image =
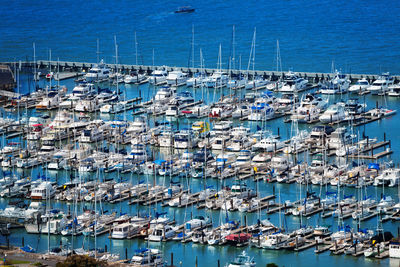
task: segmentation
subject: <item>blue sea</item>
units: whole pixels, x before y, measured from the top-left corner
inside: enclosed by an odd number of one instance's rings
[[[228,68],[228,58],[233,56],[232,43],[232,29],[235,24],[235,48],[236,68],[247,69],[253,33],[256,28],[255,70],[276,70],[276,44],[279,39],[283,70],[322,72],[330,72],[333,62],[336,68],[348,73],[379,73],[389,71],[394,74],[400,74],[400,34],[400,1],[394,1],[284,1],[198,1],[194,2],[168,1],[38,1],[3,1],[0,11],[0,61],[33,60],[33,42],[35,42],[37,59],[47,60],[51,49],[52,60],[97,62],[96,45],[98,38],[100,43],[101,58],[110,63],[115,61],[114,35],[117,39],[120,63],[136,64],[135,37],[136,32],[138,48],[138,64],[152,65],[154,52],[154,65],[179,66],[200,65],[199,52],[202,48],[206,68],[217,68],[218,49],[221,43],[223,67]],[[398,266],[398,262],[391,260],[375,260],[345,256],[332,256],[327,253],[315,255],[312,248],[302,252],[272,251],[244,248],[262,267],[273,261],[280,266],[308,266],[313,265],[336,266],[341,265],[364,266],[391,265]],[[166,260],[173,251],[175,266],[194,266],[196,256],[199,266],[217,266],[217,259],[221,260],[222,267],[244,249],[226,246],[214,247],[188,243],[169,242],[149,245],[163,249]],[[383,139],[383,132],[392,142],[392,147],[395,151],[400,148],[400,126],[397,115],[357,128],[358,133],[366,132],[369,136]],[[244,221],[244,216],[237,212],[225,214],[192,208],[187,210],[156,206],[154,210],[167,211],[181,223],[192,213],[213,216],[216,225],[221,216]],[[143,240],[110,240],[104,235],[97,239],[98,248],[106,246],[124,259],[126,247],[130,258],[136,248],[147,246]],[[42,252],[47,251],[47,235],[27,235],[24,230],[14,230],[10,240],[13,245],[20,245],[22,235],[27,243]],[[272,194],[273,190],[281,193],[281,198],[295,200],[299,198],[300,187],[296,185],[268,184],[261,183],[260,192],[264,195]],[[51,246],[57,246],[59,242],[72,243],[74,247],[94,247],[94,238],[63,238],[51,236]],[[151,98],[156,89],[147,85],[121,87],[129,99],[138,96],[140,90],[145,99]],[[366,100],[369,107],[375,106],[375,102],[400,111],[400,100],[367,95]],[[269,121],[267,125],[275,134],[279,126],[283,138],[290,137],[290,125],[280,120]],[[323,219],[316,215],[305,219],[302,224],[330,224],[335,231],[338,223],[334,218]],[[120,211],[135,214],[138,207],[125,203],[114,205],[104,204],[104,209]],[[191,5],[197,10],[190,14],[175,14],[174,10],[183,5]],[[284,219],[291,230],[299,227],[300,219],[289,216]],[[21,92],[28,92],[30,88],[27,76],[21,76]],[[375,229],[377,224],[376,218],[360,224],[363,228]],[[367,194],[379,199],[382,189],[370,187]],[[398,223],[387,222],[383,226],[394,234],[397,230]],[[204,186],[201,181],[190,181],[190,186],[195,192]],[[69,177],[66,173],[47,172],[48,178]],[[53,202],[53,207],[67,210],[69,205],[64,202]],[[121,179],[136,181],[144,178],[123,174]],[[279,224],[278,213],[268,216],[273,224]],[[194,63],[191,56],[192,29],[194,29]],[[61,82],[71,91],[75,83],[71,80]],[[255,223],[258,215],[250,214],[247,219],[249,223]],[[35,169],[28,175],[35,176],[46,171],[41,169]],[[397,199],[397,188],[386,191]],[[400,163],[399,153],[395,152],[391,158]],[[206,185],[221,186],[220,182],[212,180]],[[347,219],[344,223],[357,227],[352,219]],[[0,204],[1,209],[7,205],[8,200],[2,199]],[[357,194],[353,189],[345,189],[347,194]],[[312,187],[318,193],[325,188]],[[249,180],[248,185],[255,188],[255,184]],[[380,159],[381,165],[390,159]],[[230,185],[233,180],[226,180],[225,184]],[[339,99],[332,96],[331,103]],[[132,120],[132,115],[128,113],[127,118]],[[7,112],[5,116],[16,116]],[[157,182],[164,182],[160,176]],[[309,129],[308,125],[300,127]]]
[[[199,66],[199,50],[202,49],[206,67],[215,68],[217,61],[219,44],[221,43],[224,67],[228,68],[228,62],[232,48],[232,26],[235,25],[235,55],[237,69],[241,55],[243,69],[247,68],[254,27],[257,31],[255,69],[262,70],[275,70],[276,39],[280,44],[283,70],[330,72],[333,61],[336,68],[349,73],[379,73],[386,70],[399,75],[400,43],[400,1],[361,1],[357,0],[341,1],[322,0],[318,1],[291,0],[283,1],[181,1],[58,1],[42,1],[36,4],[26,0],[5,1],[0,10],[2,21],[0,25],[0,61],[33,59],[32,42],[36,43],[38,59],[47,59],[50,48],[53,59],[95,62],[97,58],[96,49],[96,39],[100,40],[101,57],[107,62],[114,62],[114,34],[119,46],[119,62],[132,64],[136,63],[134,35],[136,31],[138,47],[138,64],[153,65],[152,55],[154,51],[156,65],[187,66],[191,52],[192,25],[195,33],[195,66]],[[183,5],[191,5],[197,10],[190,14],[175,14],[174,10]]]

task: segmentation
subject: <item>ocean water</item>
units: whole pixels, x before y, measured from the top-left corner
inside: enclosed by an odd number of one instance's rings
[[[259,70],[276,70],[276,40],[279,38],[283,70],[329,72],[334,61],[336,68],[349,73],[379,73],[386,70],[399,75],[400,69],[397,63],[400,58],[399,44],[400,20],[400,2],[391,0],[367,2],[357,0],[341,1],[324,0],[320,1],[291,0],[281,1],[212,1],[208,0],[192,2],[188,1],[81,1],[78,6],[75,2],[59,0],[34,3],[26,0],[8,1],[0,11],[2,22],[0,26],[0,61],[33,59],[32,42],[36,43],[38,59],[47,59],[50,48],[54,59],[96,62],[96,41],[99,37],[101,56],[108,62],[114,62],[114,35],[116,36],[119,48],[119,62],[135,64],[134,32],[137,32],[138,52],[138,63],[151,65],[153,48],[155,57],[154,61],[155,65],[187,66],[191,49],[192,25],[195,33],[195,66],[199,66],[199,50],[202,48],[206,67],[216,67],[219,45],[221,43],[224,67],[228,68],[228,62],[232,48],[232,25],[236,26],[235,51],[236,65],[238,69],[240,56],[243,70],[247,68],[254,28],[257,28],[256,55],[255,68]],[[177,14],[173,12],[178,6],[190,4],[197,10],[190,14]]]
[[[353,73],[379,73],[385,70],[395,74],[400,73],[399,60],[399,17],[400,1],[386,1],[367,3],[359,1],[275,1],[271,2],[243,1],[206,1],[187,3],[176,1],[122,1],[115,3],[111,1],[82,2],[78,3],[67,1],[47,1],[41,3],[22,0],[6,2],[7,8],[0,9],[0,14],[3,21],[0,25],[0,61],[33,59],[32,42],[36,43],[37,59],[47,59],[50,48],[54,59],[96,62],[96,39],[100,39],[101,56],[107,62],[114,62],[114,34],[117,39],[119,50],[119,62],[135,64],[134,32],[137,36],[139,64],[153,64],[152,56],[154,48],[154,65],[185,66],[190,64],[192,25],[195,32],[195,66],[199,66],[199,48],[203,51],[206,67],[216,67],[219,43],[222,47],[223,67],[227,67],[229,57],[232,53],[232,26],[235,25],[235,56],[237,69],[241,57],[241,69],[247,69],[253,32],[255,27],[257,37],[255,69],[275,70],[276,39],[280,42],[283,70],[329,72],[333,61],[338,69]],[[298,253],[293,252],[260,250],[252,248],[214,247],[188,243],[169,242],[165,243],[151,243],[150,247],[162,247],[166,260],[173,251],[175,265],[194,266],[196,256],[200,266],[217,266],[217,258],[223,266],[244,249],[262,266],[272,261],[280,266],[341,265],[366,266],[389,265],[398,266],[398,262],[391,260],[374,260],[344,256],[331,256],[327,253],[315,255],[312,248]],[[383,139],[383,132],[390,139],[395,153],[390,157],[398,164],[400,157],[397,151],[400,147],[398,115],[356,128],[356,132]],[[238,212],[221,213],[217,211],[198,210],[191,207],[186,210],[157,206],[150,211],[166,211],[180,223],[188,219],[191,213],[211,216],[215,225],[227,217],[244,221],[244,216]],[[130,258],[136,248],[147,246],[143,240],[110,240],[104,235],[97,239],[97,247],[106,246],[124,259],[126,247]],[[295,200],[299,198],[300,187],[296,185],[266,184],[262,182],[258,185],[262,196],[280,192],[282,200]],[[21,230],[12,230],[11,244],[20,245],[22,235],[27,243],[42,252],[47,250],[47,235],[30,235]],[[58,236],[50,236],[51,246],[57,246],[59,242],[72,243],[74,247],[95,247],[94,238],[62,238]],[[141,94],[147,100],[155,93],[156,88],[146,85],[121,87],[129,99]],[[400,111],[399,99],[365,96],[369,108],[375,106],[375,102]],[[105,210],[135,214],[138,210],[145,212],[145,208],[124,203],[113,205],[102,203]],[[290,137],[290,125],[279,119],[267,123],[266,127],[276,134],[278,126],[283,139]],[[64,172],[56,173],[37,168],[20,174],[34,177],[39,173],[44,173],[54,181],[58,175],[61,183],[68,175]],[[305,219],[302,224],[330,224],[335,231],[338,222],[332,218],[323,219],[316,215]],[[173,14],[176,7],[190,3],[197,11],[190,14]],[[290,230],[298,228],[301,220],[290,215],[282,219]],[[182,183],[196,191],[204,186],[203,181],[182,179]],[[21,76],[21,92],[28,92],[33,87],[26,76]],[[361,223],[362,228],[376,229],[377,222],[375,218]],[[123,174],[120,179],[134,182],[151,177],[139,177]],[[382,190],[372,187],[367,190],[367,194],[379,199]],[[70,205],[64,202],[53,201],[52,207],[67,210]],[[387,221],[384,228],[396,233],[398,224]],[[275,225],[281,224],[277,213],[268,216]],[[248,223],[256,223],[257,214],[250,214],[247,218]],[[221,182],[208,179],[207,184],[220,188]],[[384,191],[397,199],[397,188]],[[74,84],[72,80],[62,81],[71,91]],[[0,207],[4,208],[8,204],[8,199],[0,199]],[[123,119],[124,115],[102,117],[108,119]],[[158,177],[156,182],[169,184],[169,180]],[[313,191],[325,193],[325,188],[312,187]],[[352,219],[347,219],[344,223],[357,227]],[[356,194],[354,189],[344,189],[346,194]],[[4,112],[3,116],[15,116],[15,112]],[[195,90],[196,100],[200,99],[201,91]],[[179,125],[190,125],[191,121],[183,120]],[[391,159],[384,158],[379,160],[382,165]],[[247,181],[248,186],[255,188],[255,182]],[[311,125],[301,125],[301,129],[311,129]],[[157,151],[159,157],[164,157],[165,151]],[[254,130],[258,123],[247,123]],[[125,117],[130,120],[133,116],[129,111]],[[227,185],[231,185],[233,180],[223,181]],[[341,97],[331,97],[332,103]],[[78,210],[82,210],[84,204],[79,204]],[[28,115],[35,115],[34,111],[28,111]],[[212,90],[208,99],[212,101]],[[330,192],[336,188],[327,188]],[[268,217],[263,212],[262,218]],[[218,90],[217,97],[222,93]]]

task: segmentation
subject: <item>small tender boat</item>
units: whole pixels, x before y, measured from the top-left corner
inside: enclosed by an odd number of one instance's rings
[[[247,255],[245,251],[243,251],[242,254],[238,255],[228,266],[229,267],[254,267],[256,266],[256,262],[251,258]]]
[[[191,13],[195,11],[195,9],[190,6],[181,6],[183,7],[179,7],[176,11],[175,9],[175,13]]]

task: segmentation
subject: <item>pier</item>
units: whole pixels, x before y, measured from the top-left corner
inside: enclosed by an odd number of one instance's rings
[[[60,72],[64,72],[66,74],[60,74],[59,80],[81,76],[83,70],[87,70],[93,67],[97,63],[87,62],[60,61],[36,60],[36,67],[38,70],[43,69],[55,69],[59,68]],[[163,66],[135,65],[131,64],[118,64],[118,68],[122,71],[136,71],[150,73],[154,70],[161,69],[169,71],[179,70],[191,74],[204,71],[207,75],[220,70],[211,68],[202,69],[198,68]],[[285,72],[266,70],[249,70],[244,71],[223,69],[222,71],[235,75],[247,73],[251,76],[255,76],[259,75],[272,80],[276,80],[280,77],[285,77]],[[310,79],[317,83],[322,80],[330,79],[335,75],[331,73],[311,72],[296,72],[294,73],[300,77]],[[0,62],[0,65],[6,65],[11,67],[20,66],[24,69],[34,69],[34,61],[19,61],[17,62]],[[376,80],[380,74],[353,74],[347,74],[352,81],[353,82],[359,79],[364,78],[370,81]],[[116,70],[117,66],[116,64],[108,63],[106,65],[110,68]],[[393,76],[396,82],[400,80],[400,76]],[[262,88],[255,88],[258,90]]]

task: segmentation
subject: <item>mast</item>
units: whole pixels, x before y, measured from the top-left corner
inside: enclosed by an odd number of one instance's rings
[[[137,67],[138,64],[138,45],[137,40],[136,31],[134,32],[135,40],[135,61],[136,59],[135,63]]]
[[[235,25],[233,25],[232,36],[232,60],[231,58],[232,62],[232,69],[235,69],[236,68],[235,61]]]
[[[192,67],[194,70],[194,26],[192,23],[192,45],[191,43],[192,47],[192,56],[191,54],[192,62]]]
[[[281,71],[282,73],[282,67],[281,58],[280,49],[279,40],[277,40],[277,47],[276,62],[276,70],[277,72]]]
[[[49,83],[49,87],[50,88],[46,89],[46,96],[48,93],[48,89],[52,90],[51,89],[51,79],[52,81],[51,72],[51,48],[49,51],[49,64],[50,72],[49,70],[50,76]]]
[[[36,52],[35,41],[33,44],[33,51],[34,67],[33,65],[34,71],[34,86],[36,92],[37,82],[36,84],[37,79],[36,60]]]
[[[115,58],[116,66],[116,79],[117,93],[119,96],[119,85],[118,64],[118,46],[116,38],[116,35],[114,35],[114,39],[115,51],[116,56],[115,54],[115,56],[116,60]]]

